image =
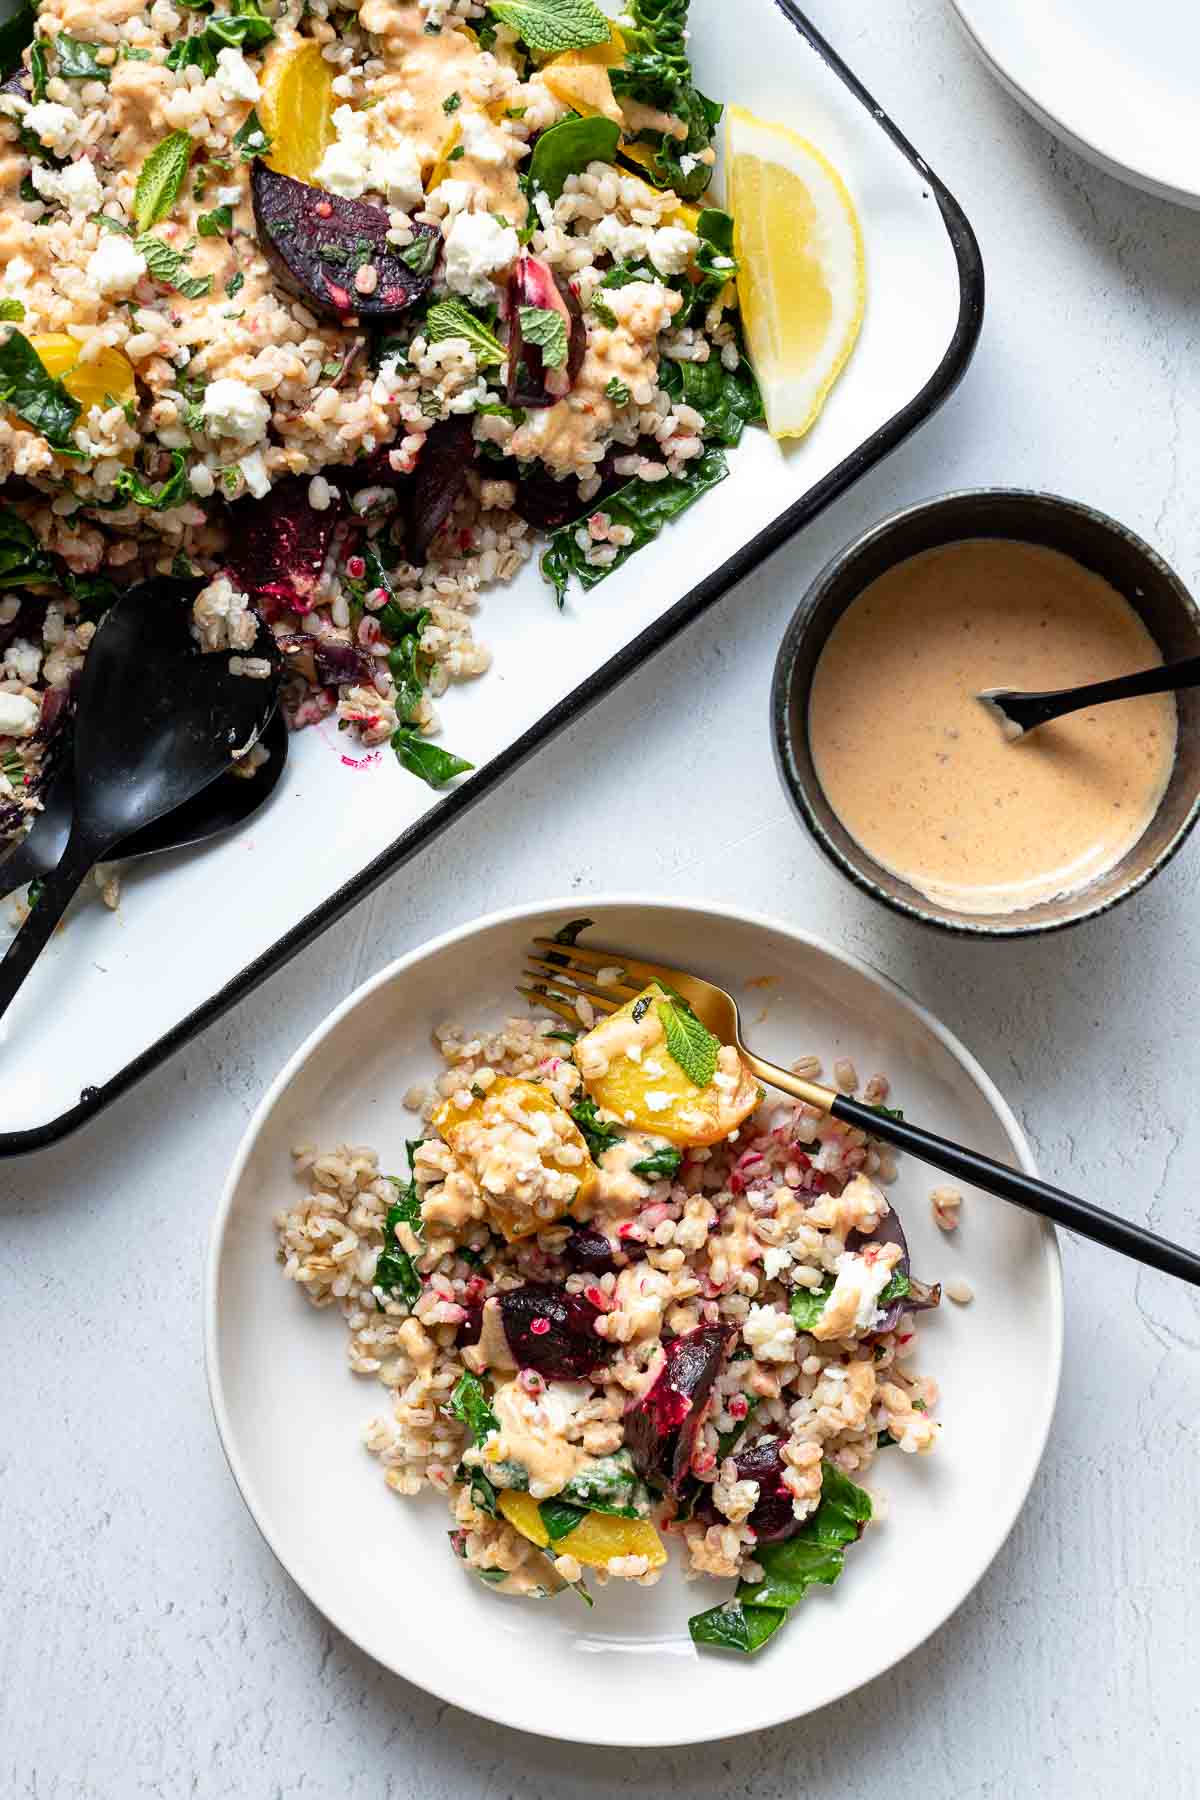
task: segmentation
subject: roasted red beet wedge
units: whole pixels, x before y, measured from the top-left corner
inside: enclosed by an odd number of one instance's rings
[[[536,257],[526,253],[518,261],[509,281],[509,357],[507,379],[509,405],[530,409],[550,407],[569,392],[576,381],[586,353],[587,334],[579,301],[569,284]],[[522,306],[559,314],[567,335],[568,352],[565,365],[547,369],[541,348],[523,338],[520,313]]]
[[[440,235],[434,227],[416,224],[414,242],[402,253],[386,241],[391,222],[385,209],[360,200],[340,197],[269,169],[261,159],[254,160],[251,173],[251,194],[260,245],[279,283],[321,317],[340,322],[354,315],[366,321],[385,321],[403,315],[429,291],[440,245]],[[372,269],[376,280],[368,293],[360,290],[355,279],[360,269]]]
[[[509,1349],[520,1368],[531,1368],[550,1380],[578,1380],[612,1359],[616,1346],[597,1336],[594,1327],[601,1313],[584,1295],[569,1294],[563,1287],[531,1283],[500,1295],[501,1319]]]
[[[422,566],[427,559],[430,544],[449,519],[456,503],[465,489],[475,450],[471,415],[456,415],[434,425],[426,437],[407,494],[406,554],[413,565]]]
[[[351,644],[338,640],[322,639],[308,633],[296,633],[279,639],[279,646],[284,658],[284,671],[297,670],[313,685],[333,686],[352,682],[362,684],[374,679],[375,660],[364,651]]]
[[[569,1235],[563,1248],[563,1256],[573,1270],[597,1276],[616,1271],[617,1265],[612,1242],[605,1234],[588,1228],[576,1227]]]
[[[278,481],[263,499],[243,499],[230,511],[228,560],[241,588],[261,602],[265,616],[274,617],[287,608],[302,613],[310,609],[341,512],[337,501],[320,512],[308,503],[308,477],[297,476]]]
[[[734,1455],[738,1480],[752,1480],[759,1484],[759,1498],[747,1521],[756,1534],[760,1543],[783,1540],[795,1534],[800,1524],[794,1514],[792,1496],[783,1483],[784,1464],[782,1460],[780,1438],[766,1437]],[[693,1516],[709,1522],[721,1522],[709,1489],[706,1485]]]
[[[639,1474],[678,1493],[689,1471],[696,1440],[712,1388],[734,1334],[733,1326],[704,1326],[665,1344],[665,1364],[649,1389],[626,1416],[624,1436]]]

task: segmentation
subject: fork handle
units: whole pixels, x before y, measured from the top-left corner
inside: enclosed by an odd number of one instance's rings
[[[1004,1199],[1150,1267],[1200,1287],[1200,1257],[1131,1222],[1038,1179],[818,1084],[808,1082],[743,1050],[743,1056],[758,1079],[965,1182]]]

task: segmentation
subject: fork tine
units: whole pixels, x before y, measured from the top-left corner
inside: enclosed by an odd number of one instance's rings
[[[552,988],[545,985],[545,978],[539,970],[523,970],[523,978],[531,983],[534,993],[551,994],[569,1006],[573,1006],[577,998],[587,1000],[593,1011],[606,1016],[616,1011],[619,1003],[601,993],[594,995],[587,990],[565,982]]]
[[[573,1006],[542,990],[518,987],[516,991],[529,1002],[531,1006],[553,1012],[566,1023],[574,1027],[581,1027],[581,1022]]]
[[[637,997],[640,989],[620,983],[611,983],[603,986],[585,979],[585,973],[572,968],[564,968],[529,956],[531,968],[525,972],[528,976],[571,984],[575,988],[600,1002],[613,1002],[617,1005]]]
[[[538,950],[549,953],[548,959],[559,958],[567,959],[566,963],[557,965],[566,973],[572,958],[591,971],[606,967],[619,967],[638,984],[632,992],[639,993],[651,982],[665,978],[675,984],[675,977],[681,971],[674,971],[665,965],[657,965],[633,959],[618,951],[599,951],[582,946],[569,946],[558,943],[554,938],[536,937],[533,941]]]

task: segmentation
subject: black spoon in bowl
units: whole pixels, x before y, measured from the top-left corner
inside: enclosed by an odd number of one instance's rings
[[[258,741],[269,757],[248,777],[229,772],[173,811],[140,829],[113,849],[111,860],[123,861],[196,845],[241,826],[263,806],[275,790],[286,764],[289,734],[282,715],[277,710]],[[0,900],[32,881],[44,877],[59,863],[70,835],[74,808],[73,748],[68,747],[32,826],[0,863]]]
[[[75,723],[74,818],[66,848],[0,965],[0,1017],[4,1014],[91,868],[134,834],[186,803],[226,772],[235,753],[244,753],[263,733],[276,707],[279,658],[273,634],[261,627],[252,654],[271,663],[271,678],[257,679],[232,671],[229,652],[202,652],[191,635],[191,604],[199,585],[160,578],[130,589],[108,610],[91,643],[80,680]]]
[[[1006,736],[1013,742],[1043,724],[1094,705],[1136,697],[1180,690],[1200,685],[1200,656],[1194,656],[1116,678],[1069,689],[1030,693],[1000,689],[988,689],[976,697],[997,716]]]

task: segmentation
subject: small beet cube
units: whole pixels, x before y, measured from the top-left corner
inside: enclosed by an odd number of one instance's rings
[[[731,1326],[704,1326],[666,1343],[664,1365],[648,1390],[625,1417],[625,1440],[639,1474],[678,1493],[688,1473],[698,1433],[704,1417],[711,1390],[735,1331]]]
[[[793,1509],[793,1496],[783,1483],[784,1465],[781,1454],[782,1439],[768,1436],[734,1454],[738,1480],[752,1480],[759,1484],[759,1497],[747,1521],[756,1534],[760,1543],[782,1540],[793,1536],[800,1526]],[[694,1517],[717,1524],[721,1518],[713,1502],[711,1489],[706,1486],[695,1508]]]
[[[530,1283],[500,1295],[501,1320],[510,1351],[520,1368],[533,1368],[549,1380],[577,1380],[585,1377],[611,1359],[617,1346],[596,1335],[595,1326],[600,1310],[583,1296],[569,1293],[564,1288],[549,1284]]]
[[[267,604],[262,608],[270,617],[282,610],[309,611],[334,536],[340,509],[336,502],[320,512],[308,503],[308,478],[299,475],[277,482],[263,499],[244,499],[230,510],[228,562],[243,590]]]
[[[433,226],[415,225],[413,243],[402,251],[386,241],[391,219],[384,207],[331,194],[268,168],[261,159],[255,159],[251,174],[251,193],[260,246],[280,284],[322,318],[341,321],[354,316],[373,322],[401,317],[429,291],[440,245],[440,234]],[[370,269],[375,279],[367,292],[355,280],[362,269]]]

